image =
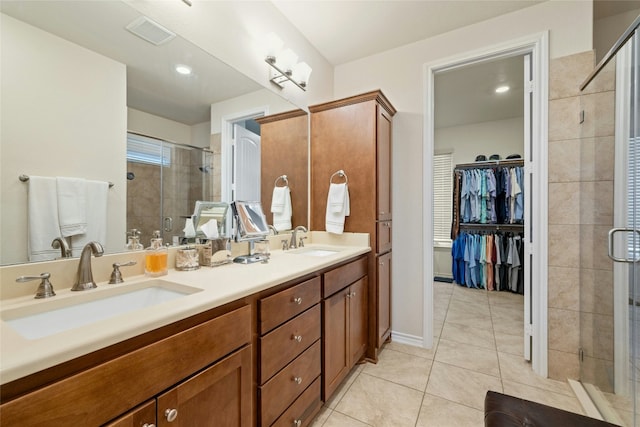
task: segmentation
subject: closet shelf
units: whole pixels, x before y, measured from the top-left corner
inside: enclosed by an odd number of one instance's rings
[[[524,166],[524,159],[515,159],[513,160],[498,160],[482,161],[470,163],[458,164],[455,167],[456,170],[463,169],[486,169],[498,167],[520,167]]]

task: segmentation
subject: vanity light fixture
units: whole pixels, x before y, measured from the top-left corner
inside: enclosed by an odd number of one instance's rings
[[[510,90],[510,87],[506,85],[502,85],[504,86],[500,86],[495,89],[495,92],[499,94],[504,93],[505,93]]]
[[[189,66],[181,64],[177,64],[175,68],[176,72],[183,75],[189,75],[192,73],[192,69]]]
[[[271,74],[270,81],[283,89],[285,84],[288,80],[292,82],[301,89],[306,91],[308,80],[312,70],[310,66],[304,62],[298,63],[298,56],[289,48],[282,50],[284,44],[280,38],[272,32],[266,38],[266,54],[265,61],[271,66],[270,70]]]

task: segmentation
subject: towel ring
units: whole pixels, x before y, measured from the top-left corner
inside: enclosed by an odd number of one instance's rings
[[[289,185],[287,177],[287,175],[282,175],[278,177],[277,177],[273,185],[277,187],[277,185],[280,180],[284,181],[284,186],[288,186]]]
[[[330,178],[330,183],[334,183],[332,181],[335,176],[337,175],[345,179],[345,184],[348,184],[348,178],[344,170],[340,170],[333,173]]]

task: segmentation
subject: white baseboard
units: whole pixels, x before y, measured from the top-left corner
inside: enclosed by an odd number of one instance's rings
[[[391,341],[399,343],[409,345],[417,347],[423,347],[423,338],[417,336],[391,331]]]

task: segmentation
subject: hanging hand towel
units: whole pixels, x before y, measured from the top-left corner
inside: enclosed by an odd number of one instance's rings
[[[87,222],[86,233],[72,237],[72,255],[75,257],[80,255],[83,248],[86,244],[92,241],[96,241],[102,244],[106,249],[107,239],[107,224],[108,202],[109,183],[104,181],[97,181],[87,180],[85,193],[86,201],[86,216]]]
[[[57,200],[56,179],[51,177],[47,177],[31,176],[29,180],[28,197],[28,253],[29,261],[40,261],[53,260],[60,253],[60,249],[53,249],[51,246],[52,241],[57,237],[61,237],[59,225]]]
[[[86,233],[87,227],[86,202],[86,197],[87,191],[86,180],[79,178],[74,178],[56,177],[58,208],[58,213],[60,225],[60,231],[63,237],[67,237]]]
[[[273,214],[273,225],[278,232],[292,229],[291,218],[292,214],[292,210],[290,194],[290,190],[288,186],[281,187],[274,187],[272,198],[271,211]]]
[[[344,230],[345,217],[350,215],[350,207],[348,187],[346,183],[337,184],[331,183],[328,194],[327,203],[325,228],[327,232],[337,234],[342,234]]]

